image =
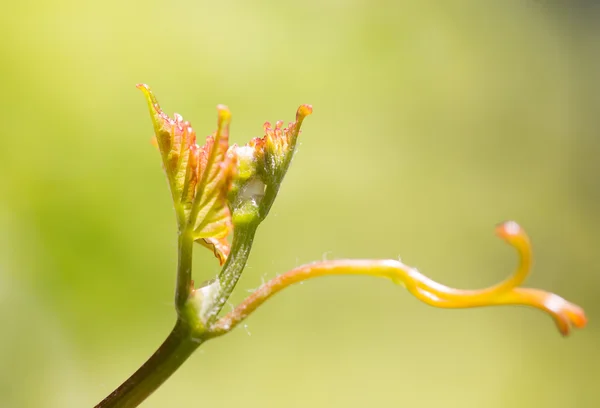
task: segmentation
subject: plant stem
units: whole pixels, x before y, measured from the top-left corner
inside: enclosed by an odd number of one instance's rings
[[[220,292],[215,301],[209,308],[209,313],[206,320],[208,325],[214,321],[229,297],[238,281],[245,266],[249,256],[258,224],[258,222],[254,222],[243,226],[236,226],[230,254],[218,278],[220,285]]]
[[[191,276],[193,249],[193,236],[186,230],[180,231],[178,241],[178,263],[175,302],[178,316],[175,326],[167,338],[154,354],[128,379],[120,386],[95,407],[98,408],[132,408],[137,406],[158,388],[164,381],[170,377],[204,340],[203,333],[193,329],[191,323],[186,318],[185,307],[192,289]]]
[[[174,328],[167,338],[154,354],[133,375],[94,408],[131,408],[136,407],[150,395],[179,368],[184,361],[208,338],[208,333],[191,320],[188,299],[192,289],[191,282],[191,273],[193,246],[193,237],[185,231],[179,235],[179,255],[176,298],[176,305],[179,316]],[[255,233],[257,224],[251,224],[236,230],[230,255],[219,277],[221,291],[215,302],[209,309],[209,318],[215,319],[235,286],[247,261]]]
[[[190,327],[184,322],[178,319],[171,333],[157,350],[133,375],[94,408],[131,408],[136,407],[155,391],[160,385],[172,375],[203,341],[203,339],[193,337]]]
[[[184,309],[190,294],[193,289],[191,277],[192,271],[193,246],[194,242],[191,232],[186,229],[179,232],[178,243],[178,261],[175,298],[175,305],[178,313],[181,318],[181,314]]]

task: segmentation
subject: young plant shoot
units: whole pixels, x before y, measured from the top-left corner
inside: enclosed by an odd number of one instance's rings
[[[245,146],[229,145],[230,110],[221,104],[217,108],[217,130],[207,138],[202,146],[196,145],[196,134],[190,123],[177,114],[171,118],[163,112],[149,87],[144,84],[138,84],[147,101],[160,155],[174,204],[178,234],[178,259],[175,294],[176,324],[166,340],[141,368],[95,407],[99,408],[135,408],[154,391],[205,341],[228,333],[273,295],[298,282],[326,275],[367,275],[386,278],[399,285],[426,304],[441,308],[466,308],[505,305],[524,305],[539,309],[551,316],[561,334],[567,336],[573,327],[582,328],[586,325],[586,316],[581,308],[552,293],[521,286],[530,272],[532,264],[532,251],[529,239],[523,228],[511,220],[496,227],[496,234],[517,251],[520,261],[515,272],[501,283],[479,290],[463,290],[451,288],[431,280],[415,269],[395,260],[337,260],[317,262],[298,267],[278,276],[260,287],[232,311],[224,315],[220,313],[244,270],[257,229],[268,215],[292,160],[302,123],[312,112],[311,105],[301,105],[297,110],[295,120],[286,127],[279,121],[273,126],[268,122],[264,124],[264,137],[251,139]],[[195,242],[210,249],[221,266],[218,276],[202,276],[197,280],[208,282],[196,288],[192,276],[192,256]]]

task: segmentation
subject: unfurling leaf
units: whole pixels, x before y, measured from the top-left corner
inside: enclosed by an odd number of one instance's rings
[[[274,129],[269,121],[264,124],[264,138],[253,138],[248,145],[256,149],[258,159],[262,161],[262,172],[266,177],[268,182],[280,183],[287,170],[295,150],[297,140],[300,130],[304,118],[312,113],[312,105],[301,105],[298,109],[296,115],[296,121],[288,124],[286,128],[283,127],[283,121],[277,121]]]
[[[302,123],[305,117],[312,113],[312,107],[308,105],[301,105],[298,109],[296,115],[296,121],[283,128],[283,121],[277,121],[274,129],[268,121],[264,125],[264,136],[260,138],[254,138],[245,146],[234,148],[238,159],[238,172],[235,176],[229,198],[233,211],[233,219],[235,226],[256,221],[260,222],[268,213],[278,192],[281,183],[288,169],[295,151],[295,147]]]
[[[237,161],[235,149],[229,147],[229,134],[230,112],[225,106],[218,105],[218,130],[206,138],[205,144],[201,147],[196,144],[196,135],[190,123],[176,113],[172,119],[162,111],[155,97],[147,85],[141,84],[136,86],[143,91],[146,97],[155,131],[157,144],[160,151],[178,218],[180,229],[189,231],[195,240],[213,251],[222,265],[229,254],[230,248],[227,238],[232,229],[231,215],[226,196],[231,188],[232,180],[237,170]]]

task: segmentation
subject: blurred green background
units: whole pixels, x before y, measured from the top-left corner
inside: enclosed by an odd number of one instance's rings
[[[391,282],[365,277],[322,278],[291,288],[268,303],[229,336],[207,343],[142,406],[155,407],[597,407],[600,400],[600,277],[598,263],[600,185],[599,8],[591,1],[252,1],[23,1],[4,3],[0,17],[1,142],[0,175],[0,407],[92,407],[134,371],[158,346],[174,324],[173,294],[176,247],[174,214],[156,150],[150,143],[152,129],[146,105],[135,83],[149,83],[167,113],[180,112],[202,136],[215,130],[217,103],[226,103],[233,112],[232,139],[239,144],[261,134],[263,121],[292,120],[298,104],[313,103],[315,113],[306,121],[300,147],[271,215],[260,229],[248,267],[232,299],[235,304],[265,280],[302,263],[325,258],[398,258],[445,284],[472,289],[502,280],[516,264],[515,253],[493,236],[493,225],[508,218],[518,220],[532,236],[538,263],[528,285],[552,291],[585,307],[591,324],[565,341],[546,315],[524,308],[440,310],[423,305]],[[198,282],[213,276],[219,269],[208,250],[197,247],[194,275]]]

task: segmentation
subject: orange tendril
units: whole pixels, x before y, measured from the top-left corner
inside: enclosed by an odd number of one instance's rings
[[[464,290],[451,288],[429,279],[414,268],[394,260],[338,260],[319,262],[301,266],[279,276],[264,284],[232,311],[215,323],[211,329],[213,336],[224,334],[231,330],[268,299],[283,289],[295,283],[322,276],[335,275],[367,275],[387,278],[403,286],[418,299],[431,306],[442,308],[466,308],[503,305],[520,305],[533,307],[548,313],[554,320],[558,329],[562,335],[568,335],[572,327],[583,328],[587,322],[584,311],[579,307],[554,294],[537,289],[518,287],[523,283],[530,272],[532,264],[532,252],[529,238],[523,229],[515,222],[509,221],[499,225],[496,229],[496,234],[518,251],[520,261],[516,271],[506,280],[487,288],[476,290]]]

